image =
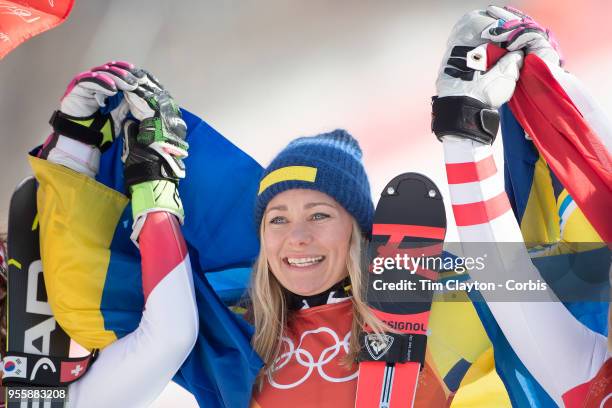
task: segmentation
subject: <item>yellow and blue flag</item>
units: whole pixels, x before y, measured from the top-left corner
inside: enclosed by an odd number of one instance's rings
[[[247,406],[250,399],[252,383],[263,364],[250,345],[252,327],[228,309],[222,299],[234,300],[244,292],[251,265],[258,251],[258,241],[253,221],[254,202],[262,169],[256,162],[195,115],[183,110],[183,116],[188,128],[187,141],[190,146],[190,155],[185,161],[188,177],[180,182],[179,189],[184,206],[186,223],[182,228],[191,258],[200,330],[196,344],[174,380],[190,391],[201,406]],[[31,156],[30,160],[39,183],[38,200],[43,267],[50,304],[57,320],[70,337],[89,350],[102,348],[134,330],[140,321],[144,304],[139,251],[130,240],[132,220],[130,204],[125,192],[121,159],[122,141],[120,137],[102,157],[97,181],[58,165]]]
[[[588,301],[563,302],[569,311],[586,326],[603,335],[607,335],[607,318],[609,287],[607,273],[609,260],[607,249],[601,239],[546,163],[507,105],[500,109],[504,152],[505,189],[525,241],[530,250],[532,261],[561,300],[570,298],[578,282],[575,278],[585,272],[599,271],[597,276],[586,277],[591,283],[589,299],[602,299],[602,302]],[[475,292],[471,292],[470,296],[495,351],[495,367],[505,386],[513,406],[538,407],[553,407],[557,406],[524,366],[509,344],[483,299]],[[558,276],[574,277],[565,280]]]

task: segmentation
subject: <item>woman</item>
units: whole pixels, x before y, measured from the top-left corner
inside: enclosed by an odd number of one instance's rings
[[[251,313],[255,327],[253,345],[266,364],[254,395],[253,406],[279,406],[291,400],[304,406],[354,405],[357,368],[354,360],[359,346],[351,332],[366,324],[380,332],[383,327],[366,306],[361,296],[361,249],[370,230],[374,211],[367,177],[361,161],[362,154],[357,141],[342,129],[330,133],[294,140],[272,162],[262,177],[256,205],[256,220],[260,230],[261,250],[253,273]],[[146,303],[142,321],[137,330],[104,348],[88,373],[70,387],[70,406],[119,404],[123,406],[144,406],[153,400],[176,371],[190,350],[197,327],[190,316],[197,312],[193,299],[189,260],[177,221],[183,216],[176,186],[184,154],[172,128],[166,130],[164,143],[170,143],[174,150],[165,149],[163,156],[152,146],[141,143],[150,117],[162,117],[164,123],[173,122],[158,111],[140,114],[141,126],[129,122],[125,128],[125,174],[134,213],[134,238],[140,245]],[[134,92],[133,67],[112,65],[76,79],[63,99],[61,117],[65,120],[92,115],[91,111],[71,111],[71,95],[90,95],[90,110],[97,109],[95,94],[115,91],[109,79],[127,94],[131,110],[146,110]],[[45,144],[40,156],[90,176],[96,175],[99,145],[82,143],[73,137],[55,132]],[[34,162],[44,195],[45,187],[44,163]],[[124,391],[106,393],[99,385],[114,382]],[[146,388],[138,386],[147,372],[156,372],[155,381],[147,380]],[[161,298],[171,296],[174,300],[172,309],[162,304]],[[162,191],[162,197],[150,198],[148,191]],[[125,367],[129,374],[117,373],[117,366]],[[164,168],[172,177],[163,177]],[[161,254],[154,248],[165,248]],[[147,172],[137,172],[146,166]]]
[[[302,406],[354,406],[357,374],[356,356],[359,346],[353,334],[365,324],[379,332],[385,328],[366,306],[362,297],[362,248],[370,231],[374,209],[359,145],[345,130],[295,139],[276,157],[262,175],[256,201],[255,216],[260,238],[260,252],[252,275],[250,316],[255,328],[252,344],[265,363],[253,392],[252,406],[271,407],[291,404]],[[125,127],[124,175],[132,203],[134,239],[138,244],[142,258],[142,281],[145,297],[144,316],[136,330],[105,347],[86,375],[70,386],[70,406],[147,406],[155,399],[189,354],[198,330],[189,258],[178,223],[183,215],[176,183],[184,173],[182,162],[187,147],[181,140],[182,124],[176,110],[162,108],[175,106],[153,78],[124,63],[110,63],[76,78],[63,99],[55,131],[40,153],[46,161],[32,159],[41,186],[42,202],[54,194],[65,196],[50,179],[57,172],[67,173],[70,183],[80,183],[96,190],[95,200],[86,211],[99,211],[101,219],[111,217],[105,197],[117,195],[90,179],[96,175],[100,151],[113,136],[86,139],[94,133],[64,122],[97,114],[101,95],[110,96],[120,90],[126,92],[127,107],[141,122],[140,126],[128,121]],[[440,396],[440,384],[435,380],[420,388],[417,398],[425,400],[431,388]],[[103,121],[120,122],[120,108],[98,121],[98,129],[112,129]],[[41,231],[48,227],[51,216],[41,216]],[[51,207],[52,212],[70,211],[70,206]],[[152,128],[158,129],[157,138],[146,137]],[[113,393],[99,385],[113,383]],[[426,366],[425,375],[432,373]]]
[[[356,141],[345,131],[339,130],[314,137],[296,139],[273,161],[262,177],[256,208],[256,219],[260,227],[261,249],[253,276],[251,312],[255,326],[254,347],[267,363],[254,398],[265,407],[295,398],[295,388],[285,381],[302,368],[300,355],[312,354],[297,402],[307,404],[315,397],[317,406],[324,405],[322,391],[331,386],[334,393],[352,405],[355,393],[357,367],[353,361],[359,346],[350,333],[365,324],[380,331],[382,326],[365,305],[360,295],[361,247],[371,228],[373,209],[368,181],[361,160],[361,151]],[[95,194],[97,206],[86,211],[97,211],[105,219],[106,196],[116,194],[89,179],[97,174],[100,152],[112,137],[89,138],[95,133],[72,123],[82,124],[81,118],[97,115],[100,101],[122,89],[126,95],[127,105],[98,120],[97,129],[115,129],[127,107],[141,122],[141,126],[128,122],[125,127],[124,176],[132,203],[134,239],[139,245],[142,258],[142,274],[145,302],[142,321],[135,331],[105,347],[87,374],[70,386],[70,402],[72,406],[88,405],[145,406],[155,398],[181,365],[193,344],[198,329],[189,259],[178,223],[184,216],[175,184],[185,174],[182,162],[187,147],[182,140],[184,127],[176,109],[164,110],[163,106],[175,106],[153,78],[125,63],[110,63],[76,77],[69,87],[52,124],[55,129],[39,154],[48,161],[31,160],[41,185],[39,194],[48,199],[59,188],[49,183],[50,173],[63,172],[99,191]],[[151,144],[147,134],[156,120],[162,137]],[[313,333],[302,343],[295,335],[312,329],[326,331],[327,337]],[[290,343],[299,350],[281,361],[285,345]],[[109,393],[99,386],[111,382],[119,387],[117,392]],[[50,293],[51,304],[60,307],[63,300]],[[41,231],[48,227],[49,214],[41,218]],[[51,209],[59,220],[62,205]],[[151,372],[157,373],[144,384],[141,379]],[[63,165],[51,168],[49,162]],[[170,306],[163,299],[174,299]],[[316,365],[318,374],[311,374]]]
[[[356,334],[365,323],[380,332],[384,327],[367,307],[362,297],[361,272],[362,247],[372,226],[373,208],[368,181],[361,159],[362,154],[358,144],[345,130],[294,140],[275,158],[263,174],[257,199],[255,217],[260,232],[261,248],[254,270],[250,293],[255,331],[252,345],[266,363],[254,395],[253,406],[274,407],[293,403],[302,406],[353,406],[358,372],[355,360],[359,347]]]

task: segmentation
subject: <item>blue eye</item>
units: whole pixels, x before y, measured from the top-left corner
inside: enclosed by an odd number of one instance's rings
[[[271,224],[276,224],[274,225],[282,224],[286,223],[286,219],[285,217],[277,216],[275,217],[274,217],[268,222]]]
[[[330,217],[328,214],[322,213],[316,213],[312,215],[311,218],[312,219],[316,221],[326,219]]]

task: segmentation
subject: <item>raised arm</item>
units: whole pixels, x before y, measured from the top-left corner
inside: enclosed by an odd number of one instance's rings
[[[185,176],[181,158],[186,157],[185,126],[173,101],[153,77],[124,63],[111,63],[80,75],[72,82],[62,100],[62,106],[53,119],[54,132],[44,144],[40,157],[73,170],[72,180],[84,188],[107,189],[89,179],[97,174],[100,153],[120,132],[118,126],[129,109],[142,123],[127,122],[124,131],[124,154],[126,186],[131,196],[134,225],[133,240],[139,244],[142,262],[142,283],[145,301],[141,322],[136,330],[104,347],[87,373],[69,386],[69,403],[71,407],[147,406],[161,393],[191,351],[197,337],[198,321],[190,262],[180,227],[184,215],[177,189],[178,180]],[[107,97],[119,91],[132,92],[112,115],[103,115],[97,110]],[[86,237],[74,240],[74,251],[84,250]],[[70,208],[56,210],[70,212]]]
[[[487,60],[487,49],[480,34],[497,25],[497,20],[484,12],[472,12],[463,17],[453,29],[436,85],[438,94],[433,103],[433,130],[444,145],[445,161],[454,214],[465,256],[481,256],[484,247],[488,256],[485,269],[470,271],[472,280],[500,282],[510,279],[524,282],[542,280],[538,270],[534,267],[524,246],[510,243],[522,243],[523,239],[505,192],[503,180],[495,165],[492,148],[499,124],[498,107],[509,100],[514,90],[523,58],[522,50],[509,52],[487,71],[479,67],[479,62]],[[523,301],[518,297],[513,301],[496,302],[495,292],[481,292],[507,339],[525,366],[555,401],[562,406],[567,392],[593,378],[607,357],[604,337],[591,331],[575,319],[549,288],[538,297],[549,301]],[[531,30],[522,34],[533,34]]]

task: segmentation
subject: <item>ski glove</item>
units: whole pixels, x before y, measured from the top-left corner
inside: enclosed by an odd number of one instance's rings
[[[137,122],[128,119],[124,126],[124,150],[122,158],[124,162],[124,178],[131,200],[133,220],[131,239],[138,246],[138,237],[146,219],[147,214],[159,211],[165,211],[175,215],[182,224],[184,219],[184,211],[178,191],[178,178],[174,175],[166,160],[155,150],[150,145],[147,134]]]
[[[473,11],[463,16],[453,28],[448,41],[447,48],[441,65],[436,83],[437,96],[433,98],[432,130],[441,141],[441,136],[452,135],[466,137],[482,143],[493,144],[499,125],[499,116],[496,109],[510,99],[514,91],[524,56],[521,51],[508,52],[492,67],[487,67],[487,40],[481,38],[481,33],[497,21],[483,11]]]
[[[127,103],[123,103],[109,113],[103,114],[99,108],[106,106],[106,99],[116,94],[120,91],[130,91],[135,89],[137,85],[137,78],[130,72],[135,69],[131,63],[112,61],[106,64],[93,68],[74,77],[68,86],[61,100],[60,109],[53,114],[50,123],[54,129],[54,136],[62,135],[96,147],[103,151],[108,148],[119,131],[123,121],[129,111]]]
[[[187,129],[186,125],[182,118],[180,110],[169,93],[163,87],[155,77],[145,70],[140,69],[132,72],[137,77],[138,85],[133,91],[123,93],[133,116],[140,121],[140,132],[138,136],[138,143],[146,146],[157,153],[167,164],[162,168],[167,170],[165,178],[177,180],[185,177],[185,169],[183,160],[187,155],[188,144],[185,140]],[[124,159],[129,168],[128,162]],[[133,175],[138,177],[138,173]]]
[[[187,156],[188,145],[185,141],[186,125],[182,119],[180,111],[171,96],[151,74],[141,69],[134,73],[138,79],[138,86],[134,91],[126,92],[125,96],[133,116],[140,120],[139,124],[134,121],[127,121],[124,127],[124,147],[122,158],[124,165],[124,178],[126,186],[131,197],[132,211],[134,221],[131,239],[137,244],[139,234],[145,222],[147,214],[158,211],[172,212],[183,224],[184,214],[183,207],[178,192],[178,180],[185,177],[185,167],[182,159]]]
[[[497,21],[482,32],[482,38],[490,40],[498,44],[503,48],[509,51],[523,50],[527,53],[532,53],[537,55],[550,66],[561,66],[563,62],[559,45],[551,31],[545,28],[535,21],[529,16],[514,8],[507,6],[503,8],[496,6],[489,6],[486,13]]]

